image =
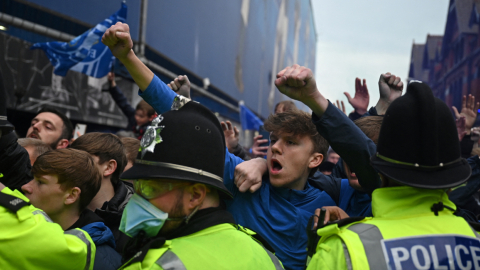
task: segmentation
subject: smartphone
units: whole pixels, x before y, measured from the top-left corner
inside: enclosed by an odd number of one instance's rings
[[[87,126],[86,124],[76,124],[74,133],[74,137],[72,138],[76,139],[80,136],[85,134]]]
[[[265,130],[263,126],[262,125],[259,129],[259,135],[262,135],[262,139],[261,137],[262,141],[263,139],[267,139],[268,141],[268,142],[260,144],[259,146],[269,146],[270,142],[270,134],[269,132]]]

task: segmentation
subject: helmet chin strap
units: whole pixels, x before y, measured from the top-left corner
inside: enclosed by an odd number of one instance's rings
[[[442,195],[441,195],[438,203],[434,203],[431,208],[431,211],[434,212],[435,216],[438,216],[438,212],[444,210],[444,208],[453,211],[451,212],[455,212],[455,209],[452,208],[443,204],[443,202],[441,200],[443,196],[444,195],[445,195],[448,189],[444,189]]]
[[[194,208],[194,210],[188,215],[184,217],[172,218],[167,218],[167,220],[174,221],[180,221],[185,220],[185,222],[187,225],[189,221],[193,216],[199,209],[203,203]]]

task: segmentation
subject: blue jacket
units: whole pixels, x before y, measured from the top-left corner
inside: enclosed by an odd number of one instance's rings
[[[96,246],[96,252],[94,264],[94,270],[101,270],[118,269],[121,265],[121,256],[115,249],[115,239],[110,229],[102,222],[95,222],[87,225],[81,228],[83,230],[87,232],[91,237]]]

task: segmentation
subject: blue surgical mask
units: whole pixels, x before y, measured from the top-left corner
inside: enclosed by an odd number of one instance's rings
[[[131,237],[135,237],[142,230],[145,232],[147,237],[151,237],[156,236],[168,218],[168,214],[157,208],[148,201],[137,194],[134,194],[130,199],[123,212],[119,230]]]

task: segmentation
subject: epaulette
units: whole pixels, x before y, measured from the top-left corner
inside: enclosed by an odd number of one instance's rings
[[[0,192],[0,206],[2,206],[6,208],[15,213],[25,206],[27,206],[31,204],[17,197],[7,194]]]
[[[265,249],[269,250],[270,252],[275,253],[275,250],[271,246],[262,236],[257,233],[253,235],[250,236],[254,238],[263,245]]]
[[[164,237],[156,237],[158,238],[154,238],[150,241],[137,252],[136,252],[134,256],[121,267],[123,268],[133,264],[137,262],[142,262],[147,254],[149,249],[157,249],[161,247],[165,244],[166,240]]]
[[[306,264],[308,265],[309,260],[313,255],[315,253],[317,245],[321,238],[317,233],[317,230],[328,226],[337,224],[338,228],[362,220],[366,217],[361,216],[357,217],[351,217],[339,220],[332,222],[327,222],[325,225],[321,224],[320,220],[323,220],[325,215],[324,213],[321,213],[319,219],[318,225],[316,229],[312,229],[314,215],[310,217],[307,227],[307,235],[308,239],[307,244],[307,260]]]
[[[243,232],[247,234],[251,237],[253,238],[261,244],[262,244],[264,248],[273,253],[275,253],[275,250],[271,246],[261,235],[254,231],[244,226],[237,224],[233,224],[237,229],[238,230]]]
[[[332,222],[326,222],[328,223],[323,226],[328,226],[330,225],[337,224],[339,228],[340,227],[345,226],[355,222],[360,221],[366,218],[363,216],[359,216],[357,217],[350,217],[339,220]]]

